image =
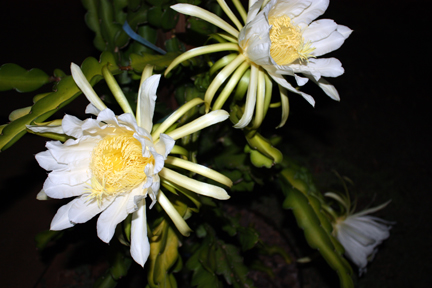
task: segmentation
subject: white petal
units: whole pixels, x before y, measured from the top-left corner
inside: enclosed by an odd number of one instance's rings
[[[364,246],[363,246],[358,242],[353,239],[350,234],[344,233],[338,233],[337,236],[338,241],[341,243],[345,250],[345,253],[350,260],[359,267],[362,268],[366,267],[368,260],[367,262],[368,251],[365,251]]]
[[[63,145],[60,141],[50,141],[46,143],[46,146],[57,162],[66,164],[83,159],[87,159],[91,157],[91,154],[94,148],[100,140],[94,137],[85,136],[75,140],[71,139],[67,140]]]
[[[348,223],[347,220],[340,224],[339,229],[341,231],[343,231],[343,233],[347,234],[355,241],[359,243],[363,246],[366,247],[374,244],[375,242],[374,238],[369,236],[366,230],[362,229],[357,224],[354,220],[352,223]],[[373,250],[371,246],[371,251]]]
[[[262,67],[266,69],[266,70],[272,73],[275,73],[285,75],[294,76],[295,74],[293,68],[291,67],[296,67],[295,64],[285,65],[285,66],[275,64],[277,65],[267,65]],[[299,71],[295,71],[297,73],[302,73]]]
[[[80,197],[69,210],[69,218],[71,222],[76,223],[84,223],[88,221],[105,209],[112,201],[111,199],[104,199],[100,206],[95,199],[89,199],[87,194]]]
[[[313,106],[315,105],[315,101],[312,96],[309,95],[296,89],[289,83],[282,77],[284,76],[268,71],[269,75],[273,78],[273,80],[283,87],[294,93],[299,94],[304,98]]]
[[[353,29],[352,31],[349,27],[342,25],[338,25],[337,28],[337,32],[338,32],[346,39],[348,38],[353,31]]]
[[[165,160],[163,156],[157,153],[155,152],[157,151],[153,151],[152,154],[155,160],[154,168],[153,169],[153,173],[156,174],[160,172],[164,166],[164,160]],[[153,150],[152,148],[151,150]]]
[[[114,234],[117,224],[121,222],[126,218],[128,214],[126,209],[130,194],[128,193],[116,197],[109,207],[106,208],[99,217],[97,223],[97,233],[99,238],[103,241],[107,243],[111,240]]]
[[[117,117],[119,122],[120,127],[124,127],[127,130],[133,131],[137,132],[140,136],[144,136],[150,139],[151,139],[151,137],[149,133],[144,129],[138,126],[138,125],[135,118],[132,114],[128,113],[125,113]]]
[[[88,114],[92,114],[96,116],[100,113],[100,110],[95,106],[91,103],[89,103],[86,108],[85,113]]]
[[[107,125],[95,119],[87,118],[89,119],[84,120],[83,124],[82,124],[81,128],[83,131],[84,135],[86,135],[99,136],[101,140],[104,136],[106,136],[109,129],[103,129],[103,127],[107,126]]]
[[[139,136],[137,133],[134,133],[134,138],[138,140],[141,144],[142,150],[142,156],[145,157],[150,157],[150,153],[149,148],[154,148],[153,142],[147,138]]]
[[[128,214],[134,213],[138,209],[140,201],[147,196],[147,189],[143,188],[140,184],[140,186],[134,189],[130,192],[130,194],[128,202],[126,206],[126,210]]]
[[[152,186],[153,184],[153,178],[158,175],[156,174],[151,173],[146,173],[147,177],[146,182],[141,184],[141,187],[143,190],[148,188]],[[150,164],[148,164],[146,168],[146,170],[149,165],[150,167]],[[146,193],[145,191],[142,193]],[[153,176],[150,176],[151,175]]]
[[[159,142],[155,144],[155,149],[159,155],[165,156],[164,157],[165,160],[167,156],[171,151],[175,144],[175,140],[173,139],[169,136],[165,134],[160,134],[160,141],[157,141]]]
[[[391,226],[380,223],[373,219],[377,217],[367,216],[363,216],[359,217],[352,218],[351,220],[349,216],[346,220],[345,223],[354,227],[363,233],[365,236],[374,240],[373,243],[375,246],[380,244],[383,240],[387,239],[390,235],[389,231]]]
[[[249,60],[256,64],[261,66],[266,65],[273,65],[275,64],[270,55],[270,49],[271,43],[270,39],[269,32],[271,28],[266,17],[261,13],[256,17],[241,30],[239,35],[239,39],[238,43]]]
[[[295,74],[294,76],[297,84],[299,86],[303,86],[307,83],[309,79],[304,77],[301,77]]]
[[[331,52],[341,47],[345,40],[345,37],[337,31],[335,31],[332,33],[327,37],[318,41],[314,42],[313,41],[311,46],[315,48],[315,50],[311,52],[311,54],[317,57]]]
[[[39,165],[44,169],[48,171],[50,171],[58,169],[62,169],[68,166],[66,164],[62,164],[57,162],[49,151],[50,150],[46,150],[35,155],[35,157]]]
[[[330,19],[321,19],[311,23],[308,27],[303,33],[303,37],[304,37],[306,43],[310,41],[313,42],[318,41],[327,37],[333,32],[336,31],[338,26],[335,21],[334,21]]]
[[[153,75],[148,78],[144,81],[139,89],[138,101],[137,110],[137,121],[138,125],[150,133],[152,129],[153,125],[153,118],[155,106],[156,99],[157,97],[156,93],[159,83],[161,75]]]
[[[63,184],[57,184],[53,182],[50,178],[47,178],[45,182],[44,181],[43,189],[48,196],[55,199],[60,199],[72,197],[81,195],[85,193],[86,193],[85,190],[88,186],[88,184],[84,183],[72,186],[71,185]]]
[[[325,12],[328,7],[329,3],[329,0],[314,0],[309,7],[305,9],[302,13],[293,19],[293,22],[297,25],[300,23],[304,23],[309,25],[310,23]]]
[[[63,119],[62,122],[62,128],[65,134],[76,138],[79,138],[83,136],[82,129],[81,127],[83,123],[84,122],[74,116],[68,115],[66,114]]]
[[[309,7],[310,7],[313,1],[309,0],[292,0],[290,1],[276,1],[275,5],[272,8],[268,13],[269,17],[279,17],[283,15],[285,15],[292,19],[301,14]]]
[[[156,204],[158,192],[160,188],[160,178],[158,174],[155,174],[154,177],[155,179],[151,186],[148,190],[148,193],[151,199],[152,199],[152,203],[150,204],[149,209],[153,209],[151,208]]]
[[[146,212],[145,199],[141,199],[143,200],[139,203],[139,207],[137,211],[133,213],[131,227],[131,246],[130,250],[132,258],[139,264],[143,267],[146,262],[150,253],[150,246],[147,235],[147,229]]]
[[[259,11],[261,7],[264,0],[257,0],[249,9],[247,15],[246,23],[248,23],[255,18]]]
[[[328,77],[337,77],[343,74],[344,70],[341,63],[338,59],[334,58],[322,58],[320,59],[310,59],[310,61],[307,66],[309,69],[314,70],[320,73],[321,76]]]
[[[82,91],[89,101],[91,103],[100,110],[105,110],[106,106],[98,96],[94,90],[81,70],[79,66],[74,63],[71,63],[71,70],[72,76],[76,84],[79,88]]]
[[[289,67],[296,73],[300,73],[312,75],[317,82],[322,76],[329,77],[337,77],[343,74],[344,70],[341,63],[338,59],[334,58],[323,58],[319,59],[311,59],[307,65],[301,64],[293,64]]]
[[[63,170],[55,170],[50,173],[49,173],[48,177],[53,183],[58,184],[66,184],[72,186],[85,183],[89,181],[91,178],[91,174],[88,165],[83,165],[81,166],[71,168],[73,169]]]
[[[331,99],[338,101],[340,101],[340,97],[338,92],[334,86],[329,83],[326,79],[322,78],[319,79],[319,81],[317,81],[312,77],[309,78],[318,85]]]
[[[349,216],[344,220],[337,224],[335,231],[336,231],[336,237],[345,249],[345,253],[349,259],[351,259],[359,268],[360,275],[366,270],[366,266],[371,256],[373,257],[377,250],[377,246],[390,236],[389,231],[392,223],[373,216],[359,216],[355,214]],[[389,203],[385,203],[377,208],[373,208],[369,211],[375,211],[383,208]]]
[[[119,126],[119,124],[113,111],[107,108],[103,110],[98,114],[97,120],[100,122],[104,122],[115,126]]]
[[[50,230],[57,231],[66,229],[75,226],[73,225],[75,224],[70,221],[68,216],[70,208],[74,205],[75,202],[79,200],[79,198],[78,198],[71,201],[67,204],[59,208],[51,223]]]

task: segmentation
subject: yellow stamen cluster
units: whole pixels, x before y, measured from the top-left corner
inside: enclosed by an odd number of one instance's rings
[[[138,185],[142,183],[146,180],[145,167],[149,164],[154,164],[154,160],[153,156],[147,157],[142,157],[142,147],[140,142],[133,137],[133,132],[129,131],[124,131],[114,135],[109,135],[104,137],[93,150],[90,168],[92,173],[91,188],[89,190],[91,193],[90,198],[95,198],[100,202],[103,196],[115,195],[132,190]]]
[[[269,24],[273,26],[270,31],[270,37],[271,43],[270,54],[274,61],[279,65],[288,65],[299,59],[302,61],[308,61],[308,58],[312,57],[311,52],[316,48],[311,48],[311,42],[305,43],[300,28],[293,25],[290,18],[284,15],[279,17],[269,17]]]

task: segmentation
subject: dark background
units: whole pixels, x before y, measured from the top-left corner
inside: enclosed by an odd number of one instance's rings
[[[292,157],[312,170],[319,186],[329,187],[338,181],[332,173],[332,168],[353,180],[359,199],[359,206],[363,208],[370,203],[375,206],[392,198],[392,203],[377,216],[398,222],[391,231],[391,237],[382,245],[374,261],[369,265],[367,274],[356,283],[360,287],[428,287],[431,283],[431,223],[430,211],[432,197],[430,155],[430,93],[426,88],[430,80],[426,78],[430,62],[428,39],[430,35],[426,1],[356,1],[332,1],[324,17],[350,27],[354,32],[341,48],[331,55],[341,60],[346,72],[342,77],[330,80],[337,88],[341,96],[341,103],[333,102],[311,84],[307,84],[306,91],[312,94],[317,102],[314,109],[296,95],[290,97],[291,113],[286,126],[282,131],[292,150]],[[103,262],[98,255],[105,253],[107,246],[97,239],[94,222],[79,226],[75,237],[68,240],[79,248],[72,251],[67,241],[60,244],[59,254],[40,254],[35,247],[34,238],[37,233],[47,229],[55,212],[64,201],[41,202],[34,199],[42,186],[46,173],[35,161],[33,155],[44,150],[45,139],[31,135],[27,135],[7,151],[0,153],[0,232],[0,271],[2,287],[91,287],[91,281],[103,272]],[[0,63],[15,63],[27,69],[37,67],[52,75],[54,68],[60,68],[68,74],[70,62],[81,63],[88,56],[98,57],[99,53],[92,46],[93,33],[84,24],[84,9],[79,1],[8,1],[0,11],[0,34],[1,44]],[[12,91],[0,93],[0,123],[7,123],[8,114],[15,109],[32,105],[32,97],[38,93],[22,94]],[[65,108],[57,118],[69,113],[83,117],[83,108],[87,101],[81,96],[71,105]],[[331,283],[316,283],[307,287],[333,287]],[[80,262],[76,252],[87,255],[86,261]],[[83,246],[81,239],[83,234],[87,244]]]

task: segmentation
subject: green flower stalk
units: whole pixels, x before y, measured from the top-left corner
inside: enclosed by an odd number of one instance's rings
[[[257,129],[261,124],[269,107],[272,88],[271,79],[278,84],[281,98],[280,104],[271,106],[282,106],[282,116],[281,121],[277,128],[282,127],[288,118],[289,106],[287,91],[299,94],[305,98],[313,106],[315,102],[311,96],[293,87],[282,75],[294,76],[298,86],[302,86],[310,80],[318,85],[329,96],[335,100],[339,100],[339,95],[335,88],[322,77],[336,77],[342,75],[344,71],[339,60],[332,58],[316,59],[320,56],[338,49],[353,30],[345,26],[339,25],[329,19],[313,20],[325,12],[330,1],[314,0],[307,0],[295,1],[291,0],[249,1],[249,10],[247,14],[238,0],[232,1],[238,11],[244,24],[236,17],[224,0],[217,0],[224,12],[235,25],[234,27],[216,15],[197,6],[186,4],[177,4],[170,7],[178,12],[200,18],[217,26],[225,32],[217,34],[227,43],[215,44],[196,48],[184,53],[174,60],[165,72],[165,76],[176,66],[186,60],[200,55],[224,51],[228,51],[233,53],[216,62],[211,72],[221,69],[211,83],[205,95],[206,111],[221,109],[227,98],[231,95],[238,83],[244,79],[248,82],[245,104],[239,111],[240,116],[234,127],[239,128],[244,128],[249,125],[253,129]],[[226,84],[212,106],[213,99],[220,88],[226,82]]]

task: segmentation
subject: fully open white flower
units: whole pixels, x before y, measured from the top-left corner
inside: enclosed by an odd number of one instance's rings
[[[366,267],[369,261],[372,261],[378,249],[377,246],[390,236],[390,230],[394,222],[387,221],[377,217],[366,215],[382,209],[390,203],[389,201],[379,206],[372,208],[353,214],[350,207],[349,200],[343,199],[335,193],[330,192],[325,195],[332,198],[333,198],[340,202],[346,209],[345,215],[338,217],[333,224],[333,233],[334,235],[345,249],[345,254],[359,269],[359,275],[367,271]]]
[[[150,247],[147,235],[146,208],[145,199],[148,195],[152,200],[152,206],[157,200],[183,235],[188,235],[191,230],[178,212],[159,188],[161,181],[167,180],[171,183],[201,194],[219,199],[228,199],[229,196],[224,189],[192,179],[164,166],[166,160],[172,165],[203,175],[228,186],[233,184],[228,178],[206,167],[168,155],[175,146],[175,140],[227,119],[228,113],[222,110],[201,117],[166,134],[162,134],[191,107],[199,104],[201,100],[189,103],[172,114],[152,135],[153,121],[157,87],[161,75],[151,76],[142,83],[138,96],[137,117],[129,113],[117,116],[109,109],[100,100],[77,65],[72,64],[71,69],[75,82],[91,102],[85,112],[95,114],[97,118],[82,121],[73,116],[67,115],[62,120],[62,132],[74,138],[62,143],[58,141],[51,141],[46,144],[48,150],[37,154],[36,158],[41,167],[50,172],[43,186],[43,192],[50,197],[59,199],[73,197],[74,199],[60,208],[51,223],[51,230],[62,230],[87,221],[100,213],[97,223],[97,232],[100,239],[107,243],[112,239],[117,224],[125,220],[128,215],[132,213],[131,237],[131,254],[135,261],[144,266],[150,252]],[[57,126],[56,131],[49,127],[28,127],[37,132],[50,132],[59,133]],[[126,100],[122,105],[128,105]]]
[[[179,57],[167,68],[166,73],[184,60],[201,54],[227,50],[238,51],[239,55],[234,59],[227,60],[225,64],[215,65],[219,68],[224,67],[211,84],[205,95],[206,104],[210,105],[214,95],[223,82],[233,73],[233,75],[221,93],[213,108],[220,109],[228,96],[247,69],[251,69],[248,91],[243,115],[235,127],[242,128],[248,125],[252,120],[255,109],[255,119],[253,124],[255,128],[260,125],[268,106],[266,98],[271,96],[271,82],[267,81],[264,71],[278,84],[281,92],[282,120],[278,127],[283,126],[287,119],[289,107],[286,90],[302,95],[310,104],[314,105],[314,99],[309,95],[293,87],[282,75],[294,76],[298,86],[303,86],[309,79],[319,85],[328,96],[335,100],[340,100],[337,90],[322,77],[339,77],[344,71],[339,60],[334,58],[315,59],[339,48],[352,31],[348,27],[336,24],[333,20],[328,19],[314,20],[325,12],[329,4],[329,0],[270,0],[266,5],[264,0],[249,1],[250,5],[247,16],[238,0],[233,1],[245,23],[244,28],[224,0],[217,0],[221,7],[237,28],[235,28],[217,16],[199,7],[187,4],[176,4],[171,8],[181,13],[201,18],[225,30],[229,34],[221,34],[229,43],[216,44],[190,50]]]

